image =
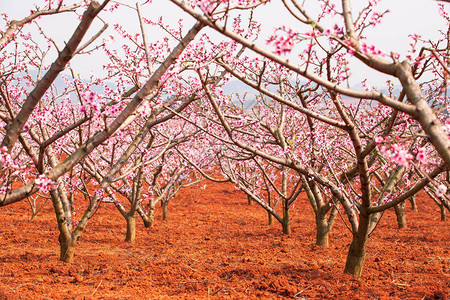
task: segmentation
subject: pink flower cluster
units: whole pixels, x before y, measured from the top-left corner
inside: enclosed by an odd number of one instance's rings
[[[450,133],[450,118],[449,118],[447,119],[446,119],[443,126],[442,127],[442,128],[447,135],[449,135]]]
[[[414,158],[413,157],[407,150],[403,149],[400,145],[396,144],[391,144],[393,145],[384,145],[380,147],[381,152],[389,158],[395,163],[402,166],[407,167],[408,167],[409,163],[409,161]]]
[[[298,34],[298,32],[297,32],[291,28],[287,28],[284,26],[280,27],[282,28],[275,29],[275,33],[266,41],[267,44],[275,47],[275,51],[274,52],[278,55],[282,55],[290,53],[294,47],[295,44],[294,41]],[[276,31],[281,30],[287,34],[285,35],[278,35]]]
[[[1,149],[0,147],[0,162],[3,166],[5,168],[10,168],[13,163],[13,161],[10,154],[9,154],[7,149],[6,147],[2,147]]]
[[[384,56],[385,54],[379,49],[378,49],[373,45],[368,45],[365,43],[361,43],[360,47],[363,52],[368,54]]]
[[[334,16],[336,13],[336,6],[335,4],[330,2],[331,1],[327,1],[323,3],[321,3],[321,8],[324,13],[328,15]]]
[[[342,35],[343,33],[343,28],[338,26],[336,23],[333,28],[334,29],[331,29],[329,28],[324,31],[324,34],[329,37],[330,36],[333,34],[338,35]]]
[[[97,103],[96,101],[97,95],[93,92],[92,91],[88,91],[82,96],[84,96],[85,104],[81,106],[80,111],[83,114],[90,112],[93,113],[98,112],[100,108]]]
[[[447,189],[447,187],[443,184],[442,184],[438,186],[438,188],[435,193],[438,197],[442,197],[445,193],[446,195]]]
[[[46,193],[55,188],[56,187],[56,183],[46,176],[47,175],[41,174],[36,180],[35,178],[35,182],[39,187],[39,191]]]
[[[422,147],[418,149],[418,152],[416,156],[416,160],[423,164],[423,165],[427,165],[428,164],[428,160],[426,150],[424,147]]]
[[[415,157],[396,143],[392,145],[383,145],[380,147],[380,151],[389,158],[393,160],[396,164],[401,165],[406,167],[409,165],[409,161]],[[415,158],[418,162],[424,165],[428,165],[428,155],[425,147],[420,147],[417,151]],[[373,139],[378,146],[384,142],[388,142],[388,137],[385,138],[378,136]]]

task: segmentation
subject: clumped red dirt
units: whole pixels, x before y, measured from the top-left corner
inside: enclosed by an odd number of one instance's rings
[[[169,205],[169,220],[163,222],[159,213],[154,227],[148,230],[139,223],[136,243],[132,245],[125,243],[125,221],[111,204],[103,204],[82,236],[76,251],[75,264],[68,265],[58,261],[59,252],[56,223],[50,203],[33,221],[29,220],[30,213],[26,202],[0,209],[1,226],[0,233],[0,299],[450,299],[450,232],[448,222],[441,222],[438,207],[422,195],[418,197],[419,212],[414,212],[407,206],[408,229],[397,230],[394,212],[387,212],[369,242],[363,276],[357,280],[343,273],[350,235],[342,220],[338,220],[330,235],[330,247],[326,249],[314,246],[315,228],[312,211],[304,197],[292,208],[292,236],[283,236],[280,224],[267,225],[267,213],[255,204],[249,206],[245,197],[230,185],[208,183],[205,189],[191,187],[182,191]]]

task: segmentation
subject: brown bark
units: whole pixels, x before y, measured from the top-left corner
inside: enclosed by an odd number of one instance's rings
[[[155,215],[156,207],[156,203],[155,203],[151,200],[150,199],[149,207],[148,218],[147,220],[148,222],[145,227],[147,227],[148,228],[153,226],[154,224]]]
[[[283,201],[283,220],[282,224],[283,230],[283,234],[287,235],[291,234],[290,217],[289,209],[289,205],[287,205],[287,201]]]
[[[133,243],[135,242],[136,234],[136,216],[133,214],[128,214],[126,218],[127,228],[125,242]]]
[[[75,244],[76,240],[72,234],[72,220],[66,215],[70,215],[70,210],[65,212],[64,208],[63,201],[60,196],[60,193],[56,190],[52,190],[50,193],[55,213],[58,226],[59,233],[60,253],[60,260],[69,263],[73,263],[74,258]],[[59,184],[62,185],[62,183]]]
[[[406,217],[404,209],[406,201],[403,202],[394,206],[395,211],[397,219],[398,227],[399,229],[406,228],[407,226]]]
[[[268,215],[268,225],[272,225],[273,223],[273,216],[271,212],[269,211],[267,211]]]
[[[334,205],[331,211],[329,219],[327,219],[327,214],[329,210],[329,204],[324,202],[319,190],[317,186],[314,181],[308,182],[306,178],[303,175],[302,179],[304,187],[311,205],[315,214],[316,230],[316,245],[323,247],[329,247],[329,232],[334,224],[335,218],[337,214],[337,209]]]
[[[70,236],[68,237],[63,234],[59,234],[60,254],[60,260],[66,263],[70,264],[74,262],[75,244],[75,243],[74,239]]]
[[[411,204],[412,210],[416,212],[418,211],[418,209],[415,195],[411,197],[410,196],[409,200]]]
[[[316,215],[316,245],[317,245],[321,247],[328,247],[329,245],[329,229],[328,222],[326,216]]]
[[[164,202],[162,202],[162,220],[165,220],[163,221],[167,220],[168,216],[168,204]]]
[[[368,241],[368,237],[370,221],[370,215],[367,214],[368,207],[362,205],[360,213],[360,220],[358,230],[353,236],[352,242],[350,246],[345,267],[344,272],[358,278],[361,276],[365,259],[366,251],[366,246]]]

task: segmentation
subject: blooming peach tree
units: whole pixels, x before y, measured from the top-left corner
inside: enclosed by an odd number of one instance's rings
[[[404,58],[394,50],[387,52],[368,42],[364,34],[379,23],[387,12],[377,12],[377,1],[368,1],[354,19],[350,1],[319,1],[323,8],[314,15],[303,3],[283,1],[285,12],[297,21],[297,27],[292,29],[281,23],[263,44],[257,42],[232,20],[239,14],[250,16],[249,25],[262,5],[271,5],[264,1],[187,1],[170,0],[198,21],[221,34],[229,43],[245,47],[252,53],[236,58],[226,54],[216,58],[216,65],[269,99],[292,108],[309,120],[312,148],[309,158],[301,158],[301,145],[292,145],[293,153],[289,155],[288,147],[282,145],[282,141],[266,142],[265,148],[261,149],[242,133],[223,109],[222,98],[207,81],[211,66],[200,67],[198,72],[208,99],[217,116],[215,122],[221,123],[229,141],[246,152],[292,168],[319,188],[321,197],[338,201],[345,209],[353,236],[348,255],[345,271],[357,277],[361,275],[368,238],[386,209],[401,206],[404,201],[432,182],[438,185],[437,193],[446,192],[445,184],[438,183],[435,178],[450,166],[450,140],[446,129],[447,93],[446,49],[438,46],[447,42],[447,34],[440,41],[424,43],[417,35],[412,35],[411,49]],[[364,80],[361,89],[348,88],[352,77],[352,61],[362,62],[367,68],[378,72],[387,78],[387,87],[383,90],[368,87]],[[327,134],[319,129],[317,123],[323,123],[333,131],[333,135]],[[448,23],[448,17],[442,4],[440,13]],[[272,143],[278,144],[278,154],[271,151]],[[331,147],[337,153],[326,153],[326,147]],[[323,137],[323,141],[315,142],[316,136]],[[411,168],[421,176],[411,175]],[[285,137],[294,137],[286,130]]]
[[[131,226],[137,211],[144,219],[152,213],[143,212],[142,197],[148,197],[150,210],[156,199],[165,198],[186,180],[186,170],[195,170],[208,179],[232,182],[256,201],[282,224],[285,233],[289,232],[289,209],[302,191],[306,193],[315,214],[318,245],[327,246],[329,232],[338,216],[353,234],[344,271],[357,277],[361,276],[368,240],[386,210],[395,208],[399,226],[405,226],[404,203],[424,188],[444,212],[448,207],[450,150],[447,91],[449,34],[446,29],[436,42],[412,33],[409,51],[405,55],[373,45],[366,35],[382,21],[388,11],[378,11],[378,0],[368,0],[355,16],[349,1],[320,0],[318,10],[294,0],[276,8],[285,15],[269,34],[265,34],[257,13],[272,2],[261,0],[218,1],[214,0],[170,1],[191,16],[195,24],[187,31],[179,21],[178,27],[167,26],[161,18],[146,18],[139,3],[135,7],[106,0],[86,2],[47,1],[45,7],[35,9],[23,20],[13,21],[3,14],[5,28],[0,39],[0,117],[3,129],[0,134],[0,207],[40,194],[50,194],[60,233],[61,259],[71,263],[77,240],[102,202],[113,201]],[[79,18],[76,30],[64,45],[59,45],[40,27],[40,18],[62,13],[75,13]],[[80,79],[72,59],[81,55],[102,55],[108,59],[103,68],[106,75]],[[103,16],[115,16],[121,7],[134,10],[139,31],[130,33],[123,24],[114,24],[109,36]],[[385,86],[374,88],[364,79],[354,89],[354,61],[386,78]],[[237,104],[248,97],[240,93],[226,94],[225,89],[231,80],[239,81],[256,93],[255,99]],[[147,30],[164,31],[164,37],[152,43],[148,38]],[[88,41],[84,36],[95,21],[101,27]],[[81,210],[74,200],[81,192],[89,202]],[[450,19],[443,4],[438,9],[448,28]],[[46,61],[51,50],[58,54],[51,64]],[[276,212],[276,198],[282,202],[282,216]],[[288,17],[296,21],[294,26],[284,24]],[[38,33],[32,35],[28,28],[36,25]],[[54,80],[63,82],[59,87]]]
[[[152,72],[140,77],[132,76],[126,72],[109,73],[105,79],[92,77],[88,83],[79,80],[68,64],[73,57],[86,51],[90,54],[103,48],[106,43],[93,44],[103,32],[106,25],[85,44],[81,44],[84,35],[99,13],[114,13],[116,5],[108,6],[108,0],[100,4],[95,1],[68,6],[62,1],[49,2],[46,7],[19,22],[6,20],[6,29],[2,35],[2,120],[5,129],[2,133],[2,187],[1,206],[8,205],[32,196],[38,191],[50,193],[60,232],[61,260],[72,262],[76,242],[103,199],[101,190],[108,187],[110,179],[118,172],[138,146],[134,141],[140,132],[130,132],[129,126],[144,114],[155,124],[168,120],[170,116],[157,117],[165,110],[157,99],[162,99],[168,87],[181,88],[176,77],[182,67],[177,59],[204,26],[197,22],[187,33],[180,33],[173,46],[168,49],[154,53],[154,61],[150,63],[147,49],[141,46],[141,54]],[[86,177],[81,167],[83,163],[94,161],[94,165],[101,162],[101,154],[95,149],[107,142],[112,136],[129,146],[125,155],[107,171],[111,174],[100,183],[100,189],[91,197],[82,214],[74,220],[72,196],[74,192],[82,189]],[[39,16],[76,10],[76,14],[81,12],[79,24],[72,36],[62,50],[42,31],[42,36],[49,42],[44,47],[34,43],[24,28],[30,22],[38,21]],[[45,47],[56,48],[58,55],[50,67],[44,59],[48,51]],[[186,90],[180,97],[173,108],[182,110],[188,103],[183,96],[193,93]],[[64,87],[59,91],[54,82],[64,69],[72,76],[63,75]],[[144,74],[139,67],[131,71],[137,74]],[[36,78],[30,73],[33,68],[38,69]],[[116,84],[104,85],[105,81],[112,81]],[[86,50],[90,45],[94,49]]]

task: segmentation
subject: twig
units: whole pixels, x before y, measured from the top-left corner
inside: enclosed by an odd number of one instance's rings
[[[100,282],[95,289],[91,295],[92,297],[94,295],[102,283],[102,280],[100,280]]]
[[[293,297],[296,299],[304,299],[304,298],[299,296],[305,291],[311,288],[314,285],[310,285],[308,286],[302,290],[296,293]]]

